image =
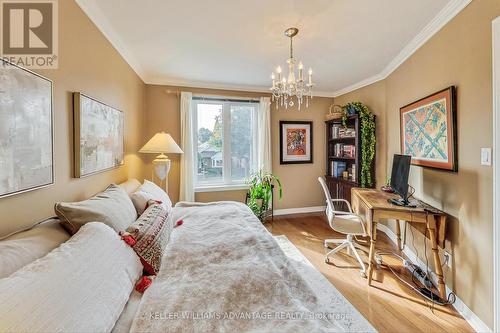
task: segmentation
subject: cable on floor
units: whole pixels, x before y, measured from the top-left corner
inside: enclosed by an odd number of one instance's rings
[[[431,288],[425,287],[427,286],[421,287],[419,286],[417,281],[415,281],[415,276],[414,272],[418,266],[414,264],[409,260],[404,258],[398,254],[393,252],[381,252],[376,254],[379,256],[386,255],[394,256],[398,258],[402,261],[403,265],[405,261],[410,263],[414,267],[412,271],[409,272],[412,274],[412,283],[410,283],[401,277],[390,265],[386,265],[395,277],[401,282],[407,286],[412,290],[421,296],[425,300],[429,301],[433,304],[446,305],[450,305],[454,303],[456,299],[455,294],[451,292],[445,301],[435,296]],[[428,271],[428,267],[426,270]]]

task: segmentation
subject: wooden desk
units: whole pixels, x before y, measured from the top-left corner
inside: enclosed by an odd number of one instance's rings
[[[436,273],[438,280],[438,286],[440,297],[446,300],[446,294],[442,268],[440,259],[438,253],[438,245],[444,249],[445,232],[446,228],[446,214],[420,201],[419,200],[416,208],[403,207],[391,204],[386,200],[399,197],[395,194],[391,194],[375,189],[370,189],[352,188],[351,198],[353,211],[364,218],[368,227],[368,232],[371,238],[369,255],[368,284],[371,285],[377,236],[377,223],[382,220],[393,219],[397,220],[396,232],[398,239],[398,247],[401,248],[401,242],[400,221],[406,221],[425,234],[431,241]]]

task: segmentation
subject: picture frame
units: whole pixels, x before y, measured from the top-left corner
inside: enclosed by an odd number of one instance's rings
[[[54,132],[53,82],[48,78],[10,62],[5,59],[0,59],[0,198],[7,197],[51,186],[55,183]]]
[[[124,113],[121,111],[100,101],[80,92],[73,92],[74,116],[74,174],[76,178],[82,178],[117,168],[124,165]]]
[[[280,164],[300,164],[313,163],[313,121],[279,121],[280,131]]]
[[[457,122],[456,86],[449,87],[418,100],[400,108],[400,135],[401,153],[412,157],[412,165],[456,172],[458,171]]]

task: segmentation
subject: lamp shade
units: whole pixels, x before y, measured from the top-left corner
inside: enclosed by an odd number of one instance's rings
[[[170,134],[164,132],[157,133],[138,151],[141,153],[154,153],[158,154],[167,153],[177,153],[181,154],[183,152],[173,139]]]

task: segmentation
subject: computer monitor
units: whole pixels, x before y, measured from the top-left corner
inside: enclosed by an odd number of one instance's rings
[[[397,194],[401,196],[400,200],[392,199],[388,200],[393,204],[405,206],[409,206],[410,204],[408,200],[408,181],[411,162],[411,156],[405,155],[401,155],[395,154],[393,159],[393,163],[391,177],[391,182],[390,186]]]

